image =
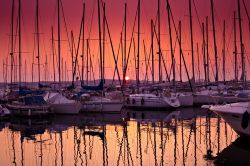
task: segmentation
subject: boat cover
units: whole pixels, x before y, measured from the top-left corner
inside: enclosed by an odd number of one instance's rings
[[[81,85],[84,90],[89,90],[100,91],[104,89],[104,80],[101,80],[98,86],[87,86]]]
[[[24,98],[25,105],[42,105],[46,104],[46,103],[42,96],[28,96]]]

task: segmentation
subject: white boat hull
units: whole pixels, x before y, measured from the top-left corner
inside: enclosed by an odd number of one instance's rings
[[[250,136],[250,120],[249,115],[250,117],[249,103],[235,103],[233,104],[229,104],[221,106],[211,106],[210,109],[222,117],[238,134],[246,136]]]
[[[174,109],[179,107],[180,105],[179,100],[178,102],[175,98],[174,100],[176,101],[171,102],[171,98],[170,100],[166,98],[157,96],[153,96],[147,95],[143,96],[143,94],[141,95],[132,95],[128,98],[126,102],[125,107],[131,109],[167,109]]]
[[[45,97],[44,98],[49,104],[51,106],[51,110],[56,114],[78,114],[80,111],[81,107],[81,103],[77,101],[68,99],[64,96],[58,93],[47,93]]]

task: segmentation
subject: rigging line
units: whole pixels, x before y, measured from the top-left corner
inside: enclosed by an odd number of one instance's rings
[[[148,73],[148,67],[150,71],[152,74],[152,70],[150,64],[150,59],[151,57],[150,56],[152,52],[152,47],[150,47],[150,49],[149,54],[147,54],[145,43],[144,43],[145,57],[146,72],[147,73]],[[149,80],[148,76],[149,78],[148,74],[146,74],[145,75],[144,82],[146,82],[146,76],[147,78],[147,82]]]
[[[120,39],[118,50],[118,52],[116,56],[116,60],[118,61],[119,60],[119,56],[122,43],[121,44],[121,40]],[[115,78],[116,70],[114,70],[113,78],[112,83],[113,85]]]
[[[250,25],[250,17],[245,3],[245,0],[241,0],[243,1],[243,5],[245,9],[247,17],[248,17],[249,23]]]
[[[118,59],[120,53],[119,53],[122,46],[122,41],[120,41],[118,48],[118,52],[116,58],[115,58],[117,62],[119,62]],[[123,34],[123,32],[125,24],[125,19],[123,22],[121,34]],[[112,83],[113,85],[114,82],[116,71],[115,69],[114,72]],[[123,67],[122,65],[122,70],[125,70],[123,68]],[[124,55],[125,57],[126,60],[126,55]],[[126,41],[125,40],[125,42],[126,42]],[[123,52],[122,51],[122,53],[123,53]],[[122,59],[122,61],[123,61],[123,60]],[[123,72],[124,72],[124,71],[123,71]]]
[[[193,0],[193,3],[195,11],[198,21],[201,32],[202,32],[202,26],[198,12],[195,2],[195,0]]]
[[[77,50],[75,47],[74,36],[72,31],[71,31],[73,39],[72,44],[73,49],[72,51],[73,53],[75,49],[75,55],[76,53],[75,57],[76,55],[75,60],[74,68],[72,79],[73,77],[72,81],[72,85],[74,82],[74,78],[76,74],[76,69],[78,66],[78,72],[80,73],[79,69],[78,58],[79,51],[80,45],[81,37],[80,37],[82,33],[83,19],[80,20],[82,20],[81,23],[79,35],[77,46]]]
[[[145,8],[145,4],[144,1],[141,1],[141,13],[145,13],[141,16],[145,16],[140,19],[142,20],[142,18],[145,18],[146,20],[151,17],[148,16],[149,11],[148,13]],[[145,25],[149,25],[150,27],[151,23],[149,21],[149,24],[148,24],[144,22],[146,21],[141,21],[141,23],[143,27],[148,27]],[[151,38],[149,34],[149,36],[147,35],[145,35],[144,40],[146,37],[146,41],[151,41],[147,38]],[[145,12],[143,12],[144,9]]]
[[[65,17],[63,5],[61,0],[60,1],[61,6],[60,4],[63,16],[63,19],[66,32],[67,40],[69,47],[70,53],[72,51],[70,43],[69,35],[66,21],[66,17]]]
[[[106,15],[104,12],[104,16],[105,24],[106,24],[109,37],[111,49],[112,51],[113,58],[115,62],[115,70],[117,70],[117,74],[120,85],[122,86],[122,85],[119,72],[117,64],[117,59],[116,61],[115,56],[113,44],[110,32],[109,26]],[[102,3],[101,4],[104,9],[104,4],[102,0],[101,1]],[[123,91],[122,92],[123,94]]]
[[[94,1],[93,5],[93,9],[91,14],[91,18],[89,19],[91,19],[90,23],[91,21],[89,30],[89,34],[88,38],[90,39],[91,34],[92,30],[93,21],[94,17],[94,14],[96,6],[96,1]]]
[[[168,80],[170,83],[170,75],[167,70],[166,64],[164,58],[162,54],[162,51],[159,52],[159,53],[161,57],[163,64],[166,74]],[[159,44],[160,40],[159,42],[159,37],[157,37],[157,33],[156,30],[155,25],[154,23],[153,28],[155,34],[155,38],[157,39],[158,46]]]
[[[187,78],[188,76],[188,81],[192,92],[193,90],[192,83],[191,82],[187,67],[186,63],[182,49],[181,50],[181,54],[183,61],[186,72]],[[169,7],[169,8],[172,20],[174,27],[175,32],[178,40],[179,45],[181,45],[181,43],[178,33],[174,20],[173,14],[171,8],[170,4]]]
[[[169,75],[171,76],[172,71],[174,67],[174,63],[176,66],[176,60],[175,59],[177,58],[173,57],[173,60],[175,61],[171,62],[171,66]],[[173,53],[175,56],[175,52],[177,47],[177,40],[178,42],[177,38],[176,36],[176,38],[174,46]],[[178,71],[178,68],[177,69]]]
[[[143,49],[144,53],[145,63],[146,70],[144,76],[145,76],[144,81],[144,82],[148,81],[148,68],[147,57],[147,53],[144,39],[143,42]]]
[[[230,54],[229,49],[232,38],[233,32],[233,25],[232,28],[230,32],[229,39],[227,45],[226,51],[229,55]],[[229,58],[232,64],[234,63],[231,56],[228,56],[228,60]]]
[[[134,17],[134,22],[132,30],[132,33],[130,41],[128,53],[127,57],[124,71],[124,75],[126,75],[128,66],[129,59],[130,57],[130,53],[132,48],[132,44],[134,36],[135,25],[137,16],[138,14],[138,10],[136,10],[135,19]],[[124,85],[124,82],[123,83]]]

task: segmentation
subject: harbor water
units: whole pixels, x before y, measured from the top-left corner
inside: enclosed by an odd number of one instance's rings
[[[143,165],[147,166],[158,165],[209,165],[234,164],[249,164],[250,149],[249,144],[243,139],[222,119],[216,115],[204,109],[194,108],[182,108],[175,111],[142,111],[122,110],[121,114],[82,114],[73,116],[57,115],[41,119],[13,118],[7,121],[1,122],[0,141],[1,139],[0,158],[0,163],[5,166],[18,165],[44,165],[48,166],[61,165],[88,165],[92,166],[107,165]],[[236,158],[238,154],[242,157],[240,159]]]

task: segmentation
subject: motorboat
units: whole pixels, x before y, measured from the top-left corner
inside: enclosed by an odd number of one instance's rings
[[[153,94],[133,94],[128,96],[125,106],[126,108],[135,109],[167,109],[176,108],[180,107],[180,103],[178,99],[175,97],[169,97],[161,96]]]
[[[50,105],[53,112],[53,113],[58,114],[78,114],[80,111],[81,107],[81,103],[77,101],[73,100],[71,100],[62,95],[63,94],[57,93],[52,93],[48,92],[44,97],[44,98],[48,103]]]
[[[42,96],[38,96],[32,95],[33,96],[29,96],[19,97],[19,100],[15,101],[11,102],[13,103],[6,104],[6,108],[9,109],[12,115],[25,116],[42,116],[46,115],[50,113],[50,107],[43,98]]]
[[[209,109],[217,114],[223,118],[238,134],[245,136],[250,136],[250,103],[248,102],[240,102],[238,103],[228,104],[224,105],[220,105],[210,106]]]

